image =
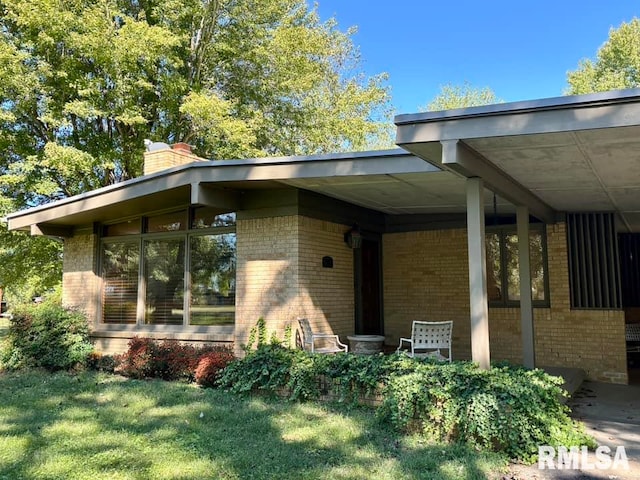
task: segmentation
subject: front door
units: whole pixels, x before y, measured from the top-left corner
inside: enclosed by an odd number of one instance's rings
[[[355,329],[357,334],[383,335],[381,289],[381,251],[379,238],[364,236],[361,247],[355,251],[355,290],[356,322]]]

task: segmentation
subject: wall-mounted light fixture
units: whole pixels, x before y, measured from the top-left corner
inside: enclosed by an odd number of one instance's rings
[[[362,244],[362,235],[359,228],[357,224],[354,224],[354,226],[344,234],[344,240],[347,245],[351,248],[356,249],[360,248]]]

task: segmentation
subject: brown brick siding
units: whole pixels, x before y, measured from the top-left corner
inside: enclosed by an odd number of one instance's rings
[[[397,337],[410,335],[412,320],[454,320],[453,347],[454,359],[470,359],[469,297],[467,256],[467,235],[464,229],[457,230],[414,232],[383,235],[383,246],[385,332],[388,342],[397,343]],[[627,382],[624,330],[624,315],[622,311],[570,310],[566,230],[565,224],[557,224],[547,228],[549,275],[551,308],[534,308],[536,361],[538,365],[575,367],[584,369],[589,379],[621,383]],[[491,359],[521,362],[522,357],[520,317],[518,308],[491,308],[489,312],[490,326]]]

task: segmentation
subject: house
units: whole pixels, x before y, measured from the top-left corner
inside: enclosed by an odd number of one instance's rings
[[[583,368],[590,379],[619,383],[628,383],[624,323],[640,321],[638,288],[640,232],[640,89],[397,116],[397,150],[210,162],[194,156],[187,145],[152,144],[145,156],[144,176],[8,216],[9,229],[64,238],[63,302],[83,308],[93,323],[93,337],[99,349],[108,352],[123,351],[132,335],[233,344],[237,350],[261,316],[270,330],[279,332],[303,315],[319,330],[345,336],[355,333],[384,335],[389,346],[410,332],[412,319],[454,320],[453,353],[455,359],[472,359],[487,367],[489,361],[502,359],[524,364]]]

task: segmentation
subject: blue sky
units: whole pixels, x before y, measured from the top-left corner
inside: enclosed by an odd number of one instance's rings
[[[473,87],[490,87],[504,102],[561,96],[566,88],[566,72],[576,68],[580,59],[594,58],[598,49],[607,39],[611,28],[640,15],[640,5],[631,0],[577,0],[497,1],[458,0],[440,1],[417,0],[377,1],[373,0],[317,0],[321,19],[335,16],[342,31],[355,24],[359,32],[352,38],[361,51],[362,67],[367,74],[388,73],[396,113],[414,113],[439,93],[441,85],[470,83]]]

